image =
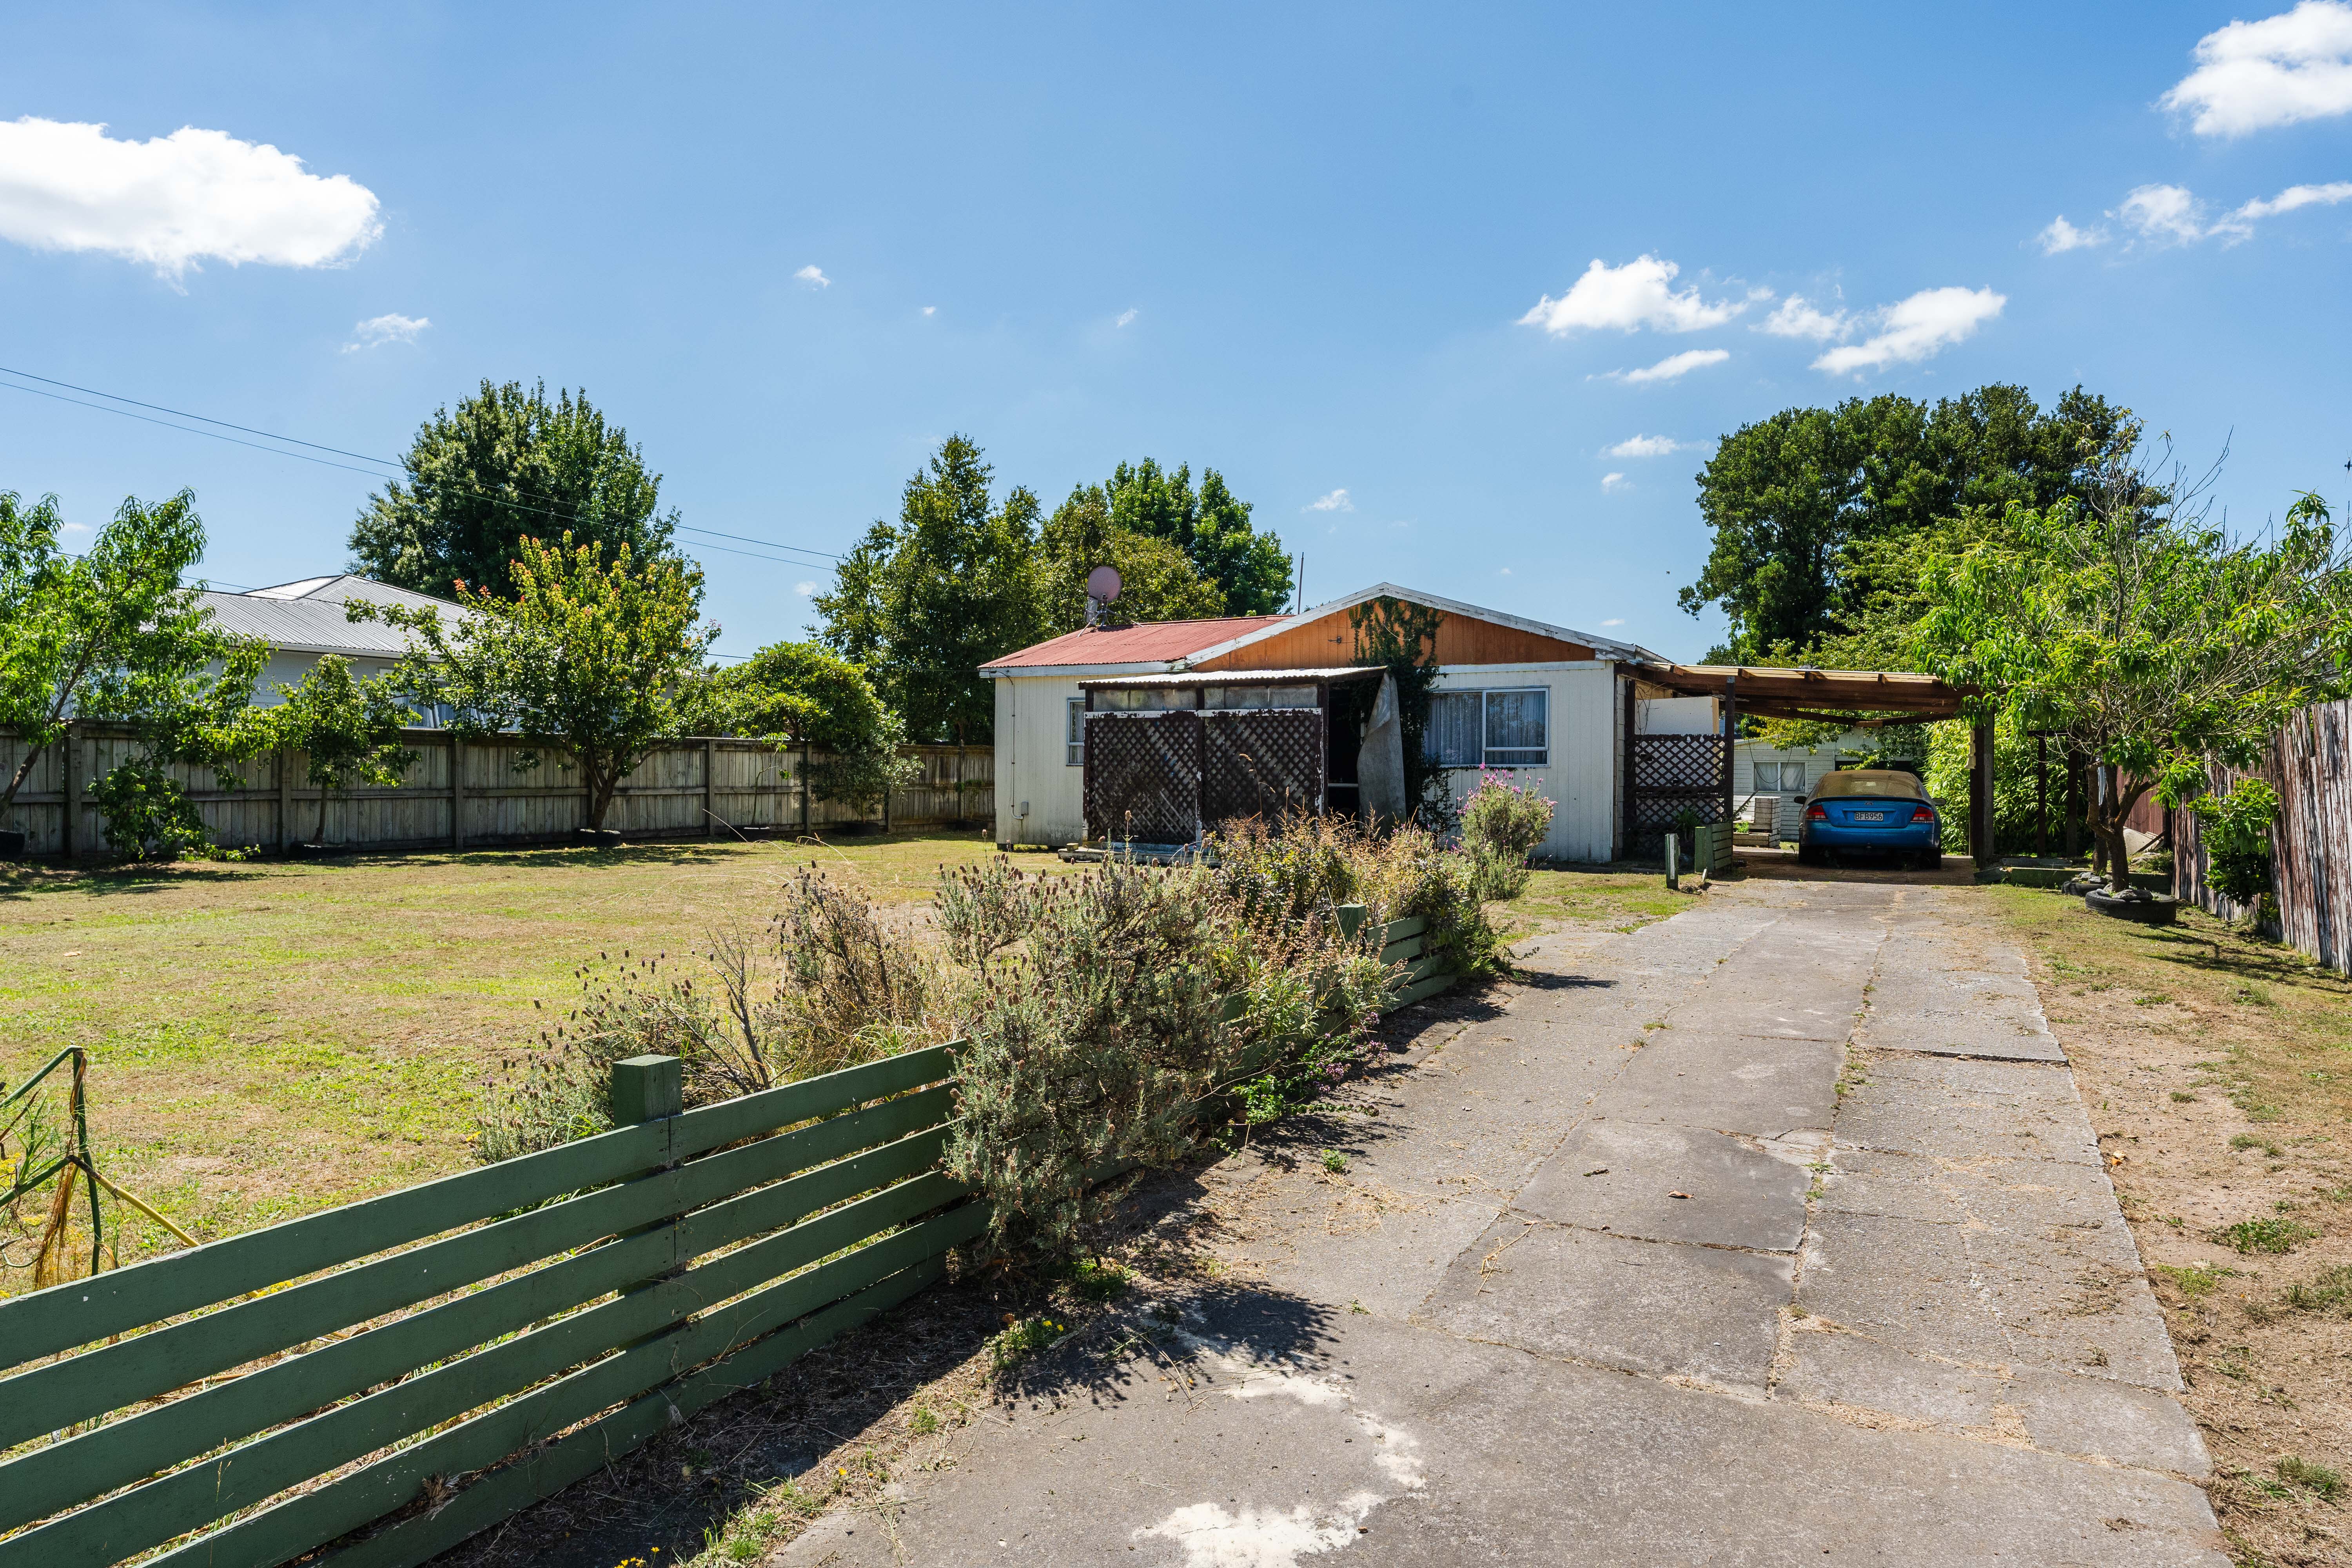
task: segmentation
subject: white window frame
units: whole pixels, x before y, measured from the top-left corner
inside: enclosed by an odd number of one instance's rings
[[[1087,710],[1087,698],[1081,697],[1066,699],[1066,766],[1083,766],[1085,759],[1085,720]]]
[[[1542,685],[1488,688],[1439,687],[1430,694],[1433,697],[1479,697],[1480,731],[1480,761],[1475,763],[1440,763],[1448,771],[1502,771],[1549,767],[1550,703],[1551,688]],[[1489,744],[1487,731],[1490,711],[1486,699],[1492,696],[1541,694],[1544,700],[1543,731],[1546,742],[1541,748],[1525,747],[1496,748]],[[1491,753],[1497,749],[1517,752],[1541,751],[1539,759],[1507,762],[1493,762]]]

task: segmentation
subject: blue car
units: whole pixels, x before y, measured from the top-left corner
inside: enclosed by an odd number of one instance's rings
[[[1799,837],[1799,861],[1807,864],[1824,864],[1857,852],[1895,858],[1922,868],[1935,868],[1941,864],[1941,826],[1936,808],[1918,776],[1897,770],[1860,769],[1832,772],[1821,778],[1804,812]]]

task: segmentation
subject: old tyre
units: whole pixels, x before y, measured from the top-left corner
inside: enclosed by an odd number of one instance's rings
[[[2093,911],[2112,917],[2153,925],[2168,925],[2175,921],[2179,907],[2178,900],[2168,896],[2150,894],[2137,889],[2121,895],[2111,894],[2100,889],[2084,893],[2084,904]]]

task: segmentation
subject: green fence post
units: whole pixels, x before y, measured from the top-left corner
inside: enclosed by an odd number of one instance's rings
[[[614,1062],[611,1070],[609,1110],[616,1128],[680,1114],[683,1109],[682,1060],[672,1056],[643,1055]]]

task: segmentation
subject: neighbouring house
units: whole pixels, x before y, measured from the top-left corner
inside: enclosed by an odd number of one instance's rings
[[[295,685],[323,655],[338,654],[351,661],[353,675],[365,679],[383,674],[407,652],[408,636],[402,629],[377,622],[351,622],[344,605],[352,600],[435,609],[446,617],[465,617],[474,613],[457,604],[348,574],[311,578],[244,592],[205,591],[197,597],[220,629],[233,637],[268,644],[274,651],[253,693],[256,704],[268,707],[281,701],[277,684]],[[439,716],[426,713],[424,723],[437,728]]]
[[[1376,711],[1382,671],[1364,660],[1349,612],[1383,596],[1439,612],[1433,651],[1439,668],[1424,752],[1452,774],[1457,798],[1468,795],[1482,770],[1507,773],[1555,800],[1557,812],[1540,857],[1563,861],[1608,861],[1623,845],[1625,734],[1639,726],[1633,701],[1655,700],[1658,712],[1717,733],[1718,706],[1710,696],[1681,700],[1633,673],[1657,657],[1632,644],[1384,584],[1291,616],[1224,618],[1083,629],[1013,652],[982,668],[996,684],[997,840],[1054,846],[1105,837],[1181,843],[1221,818],[1297,806],[1356,815],[1361,811],[1360,756]]]

